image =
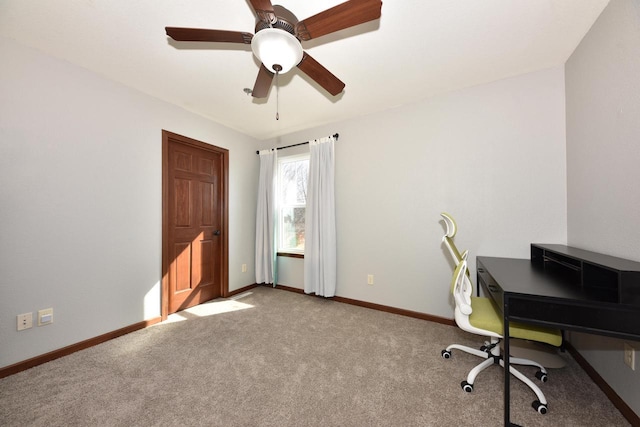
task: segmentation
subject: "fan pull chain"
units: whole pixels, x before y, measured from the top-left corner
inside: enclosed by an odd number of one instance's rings
[[[276,119],[278,122],[279,118],[279,70],[276,70]]]
[[[274,70],[276,74],[276,120],[279,120],[279,72],[282,70],[282,66],[279,64],[274,64],[272,67]]]

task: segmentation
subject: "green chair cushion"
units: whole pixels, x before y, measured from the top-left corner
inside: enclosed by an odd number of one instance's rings
[[[471,296],[471,302],[472,312],[469,318],[469,323],[474,327],[494,332],[503,335],[503,317],[490,298]],[[557,347],[561,345],[562,341],[562,336],[559,330],[514,322],[510,322],[509,327],[509,333],[510,337],[546,343]]]

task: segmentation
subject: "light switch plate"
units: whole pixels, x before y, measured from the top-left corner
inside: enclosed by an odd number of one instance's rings
[[[38,326],[42,326],[47,325],[53,323],[53,308],[49,308],[47,309],[39,310],[38,313]]]

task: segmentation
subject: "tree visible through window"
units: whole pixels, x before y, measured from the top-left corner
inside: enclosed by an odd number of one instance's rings
[[[279,162],[278,184],[279,198],[279,251],[303,253],[305,241],[305,221],[307,186],[309,162],[309,156],[299,156],[282,158]]]

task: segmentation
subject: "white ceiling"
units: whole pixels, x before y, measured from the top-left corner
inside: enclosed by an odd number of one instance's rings
[[[248,0],[0,0],[0,34],[181,107],[261,140],[406,104],[441,93],[563,64],[610,0],[383,0],[381,19],[303,43],[305,50],[346,84],[345,92],[333,98],[296,68],[280,78],[279,99],[280,120],[276,121],[276,92],[273,87],[267,100],[256,100],[244,93],[243,88],[253,88],[259,65],[248,45],[174,42],[165,35],[164,26],[222,29],[253,33],[255,18]],[[301,20],[343,2],[339,0],[271,0],[292,11]]]

